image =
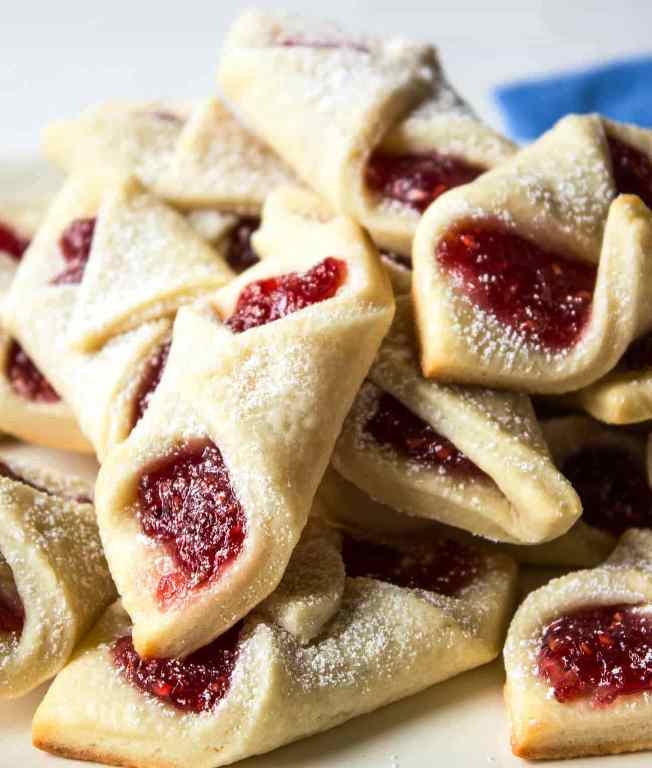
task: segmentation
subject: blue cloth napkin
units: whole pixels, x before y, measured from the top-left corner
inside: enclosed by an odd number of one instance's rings
[[[611,63],[587,70],[516,82],[500,86],[495,89],[494,96],[506,119],[507,129],[513,139],[524,141],[534,139],[550,127],[560,118],[569,113],[585,113],[596,112],[616,120],[634,123],[643,127],[652,127],[652,55],[635,58]]]

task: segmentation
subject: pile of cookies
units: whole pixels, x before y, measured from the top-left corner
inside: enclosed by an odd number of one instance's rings
[[[283,14],[250,11],[235,22],[222,49],[218,78],[222,96],[191,105],[105,103],[45,129],[44,154],[68,176],[46,212],[0,207],[0,275],[3,294],[0,381],[0,429],[32,443],[95,454],[102,465],[94,489],[28,464],[0,463],[0,698],[18,697],[55,677],[33,719],[33,744],[55,754],[123,766],[214,768],[323,730],[495,659],[503,650],[514,753],[540,759],[652,748],[652,450],[646,427],[652,406],[652,132],[592,116],[569,116],[522,150],[482,123],[448,83],[431,45],[348,36],[336,27]],[[529,595],[515,613],[519,562],[570,570]]]

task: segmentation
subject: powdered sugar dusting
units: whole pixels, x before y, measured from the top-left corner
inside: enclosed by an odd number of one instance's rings
[[[147,185],[155,184],[170,162],[175,144],[180,134],[184,116],[179,113],[179,120],[166,119],[161,115],[169,113],[169,108],[157,104],[133,106],[127,106],[107,104],[92,108],[83,113],[72,125],[77,139],[69,161],[76,168],[81,170],[94,160],[98,160],[107,167],[120,168],[134,173]],[[61,130],[70,130],[64,125]]]
[[[242,212],[258,213],[266,195],[279,185],[296,184],[296,178],[289,168],[265,145],[245,129],[241,123],[215,99],[197,106],[181,137],[168,173],[163,180],[163,186],[176,200],[189,201],[194,199],[203,204],[210,199],[226,210],[238,209]]]
[[[632,529],[623,535],[616,550],[605,564],[595,569],[582,571],[553,580],[527,597],[512,623],[505,647],[505,658],[509,684],[513,686],[537,686],[546,698],[552,700],[555,692],[538,676],[538,658],[545,627],[561,616],[583,608],[624,604],[640,606],[634,610],[650,610],[650,577],[652,573],[650,551],[652,532]],[[636,708],[649,699],[650,694],[646,692],[641,695],[626,697],[619,703],[619,707]]]

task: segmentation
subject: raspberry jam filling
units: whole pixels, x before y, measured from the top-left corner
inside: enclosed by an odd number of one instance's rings
[[[96,218],[82,218],[73,221],[64,231],[61,236],[59,242],[60,249],[66,265],[65,269],[51,281],[55,285],[74,284],[79,284],[82,279],[90,253],[96,222]]]
[[[448,190],[471,182],[486,170],[473,165],[460,158],[435,152],[423,154],[391,155],[376,149],[369,159],[365,172],[367,188],[383,198],[399,202],[421,213],[425,211],[431,203]]]
[[[252,247],[251,240],[252,235],[260,227],[260,218],[251,216],[249,217],[241,217],[229,234],[229,241],[227,246],[226,257],[227,262],[232,269],[238,274],[257,263],[259,259]]]
[[[152,464],[141,476],[138,488],[138,497],[140,505],[139,518],[143,534],[164,544],[177,569],[160,577],[157,589],[157,598],[163,607],[189,590],[201,587],[224,571],[238,556],[242,548],[246,532],[245,515],[231,485],[229,474],[219,450],[213,442],[205,440],[182,445],[172,454]]]
[[[440,242],[436,254],[440,267],[451,276],[455,285],[476,305],[522,336],[529,342],[552,351],[568,349],[578,342],[589,320],[596,277],[596,266],[569,259],[541,248],[536,244],[517,235],[486,225],[469,224],[447,234]]]
[[[53,403],[58,402],[62,399],[35,365],[16,340],[12,340],[9,350],[6,367],[6,375],[14,392],[22,398],[35,402]]]
[[[613,137],[607,137],[612,163],[614,178],[618,194],[631,194],[639,196],[648,207],[652,209],[652,162],[647,156],[637,149]]]
[[[24,605],[17,590],[11,570],[0,554],[0,632],[9,633],[21,633],[24,625],[25,617]]]
[[[629,346],[620,362],[619,366],[621,370],[630,371],[637,371],[652,368],[652,332],[637,339]]]
[[[25,251],[29,245],[29,240],[24,238],[8,225],[0,221],[0,251],[8,254],[16,261],[20,261]]]
[[[552,686],[556,700],[563,703],[582,698],[590,698],[592,705],[597,707],[609,705],[619,696],[637,694],[652,688],[652,617],[649,613],[637,612],[626,606],[609,606],[605,607],[583,609],[557,619],[545,628],[538,657],[538,674]]]
[[[435,543],[415,543],[408,549],[401,550],[381,544],[344,536],[342,554],[347,575],[351,577],[367,577],[390,583],[400,587],[430,591],[449,596],[455,595],[470,584],[481,573],[482,559],[478,551],[455,541],[443,539]]]
[[[249,284],[241,292],[234,312],[226,323],[235,334],[275,321],[311,305],[318,303],[333,297],[344,282],[347,274],[346,262],[332,257],[328,257],[304,273],[290,273],[257,281]]]
[[[139,384],[134,400],[132,423],[132,428],[138,423],[144,414],[148,407],[151,399],[161,380],[167,361],[171,345],[171,340],[168,340],[155,351],[146,363],[144,372]]]
[[[583,520],[589,524],[618,535],[631,527],[652,528],[652,494],[642,462],[626,450],[612,445],[589,446],[567,458],[562,466],[562,471],[572,484],[580,497],[583,508]]]
[[[407,408],[397,399],[384,391],[379,398],[375,412],[364,425],[365,432],[372,436],[377,443],[393,448],[399,454],[427,467],[435,467],[447,474],[470,477],[486,476],[484,472],[476,465],[450,441],[438,433],[427,423]]]
[[[11,599],[11,597],[0,592],[0,632],[13,633],[21,633],[23,628],[25,619],[24,608],[20,599],[16,600]]]
[[[111,649],[112,662],[131,685],[182,711],[199,713],[211,711],[228,693],[234,668],[238,657],[238,646],[241,624],[237,624],[217,639],[183,659],[167,658],[142,659],[135,650],[130,634],[115,641]]]
[[[25,617],[23,603],[18,596],[14,597],[0,592],[0,632],[13,633],[21,634],[24,624]]]

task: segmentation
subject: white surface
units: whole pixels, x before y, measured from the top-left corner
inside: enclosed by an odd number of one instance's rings
[[[40,127],[51,118],[70,115],[88,103],[110,97],[185,99],[212,91],[217,48],[229,20],[248,2],[138,3],[124,0],[44,3],[31,0],[3,4],[0,28],[0,93],[2,97],[0,128],[0,198],[48,190],[54,181],[34,158]],[[498,124],[487,93],[490,86],[515,77],[590,63],[609,56],[646,50],[652,19],[652,2],[535,2],[429,1],[367,2],[360,0],[329,0],[327,14],[357,29],[400,33],[435,40],[455,83],[480,111]],[[507,768],[528,765],[511,756],[501,690],[504,672],[499,661],[328,732],[242,764],[243,768],[427,768],[438,765],[448,768]],[[30,719],[47,685],[20,701],[0,703],[0,768],[62,768],[85,764],[56,759],[30,748]],[[546,768],[644,768],[652,760],[649,754],[545,764]],[[0,453],[36,452],[47,462],[82,474],[94,472],[92,460],[9,444]],[[286,0],[281,5],[303,11],[314,5]]]

